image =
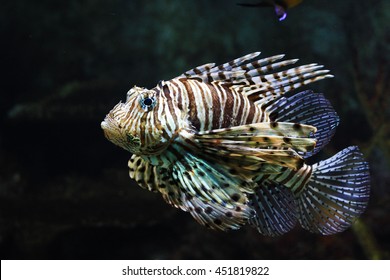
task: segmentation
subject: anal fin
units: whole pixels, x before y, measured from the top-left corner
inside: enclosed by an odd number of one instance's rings
[[[297,206],[293,195],[291,191],[285,187],[275,182],[264,180],[251,196],[251,200],[250,204],[257,214],[249,220],[249,224],[256,228],[261,234],[269,236],[279,236],[291,230],[297,224],[297,214],[296,210]]]

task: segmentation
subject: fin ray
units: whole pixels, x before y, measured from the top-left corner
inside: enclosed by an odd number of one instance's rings
[[[246,193],[252,192],[253,184],[247,182],[238,177],[233,176],[221,166],[212,164],[205,160],[186,152],[183,158],[174,163],[173,168],[173,174],[174,178],[180,185],[182,195],[183,205],[191,214],[200,223],[216,229],[228,229],[240,227],[249,217],[252,209],[248,205],[248,199]]]
[[[128,163],[129,171],[129,176],[137,182],[137,184],[143,188],[153,192],[160,192],[166,202],[177,208],[181,208],[182,202],[180,197],[180,193],[179,188],[175,181],[172,178],[171,170],[157,166],[154,166],[137,155],[133,154]]]
[[[269,236],[279,236],[291,230],[296,225],[297,221],[296,205],[295,200],[290,190],[274,182],[266,180],[261,183],[259,187],[252,196],[251,203],[257,214],[249,220],[249,224],[256,228],[261,234]]]
[[[368,203],[369,195],[369,175],[368,164],[364,161],[362,156],[357,147],[351,146],[341,151],[337,154],[330,158],[313,165],[313,172],[310,180],[302,192],[297,197],[300,214],[299,220],[302,226],[310,231],[320,233],[325,235],[340,232],[348,228],[353,222],[365,209]]]
[[[262,122],[258,123],[236,126],[228,128],[217,129],[205,131],[197,132],[196,135],[206,137],[213,137],[221,135],[233,136],[240,135],[252,135],[257,134],[261,135],[276,136],[303,137],[309,137],[311,134],[316,132],[316,128],[312,126],[303,124],[282,122]]]
[[[305,158],[309,157],[320,151],[332,138],[339,123],[339,118],[330,102],[321,94],[314,93],[311,91],[304,91],[289,97],[282,97],[266,106],[266,110],[269,114],[272,121],[283,122],[289,122],[300,123],[313,126],[317,129],[313,136],[317,141],[314,150],[300,154]]]
[[[328,70],[321,70],[322,65],[312,64],[303,65],[274,73],[273,72],[297,62],[297,59],[292,59],[280,61],[285,55],[277,55],[256,60],[249,62],[259,56],[260,52],[254,52],[218,66],[216,66],[212,63],[202,65],[187,71],[176,78],[200,79],[204,82],[210,83],[215,82],[229,85],[239,92],[248,93],[247,87],[251,88],[252,90],[248,97],[252,102],[263,102],[272,100],[279,97],[285,93],[311,83],[327,78],[334,77],[328,73]],[[253,85],[259,86],[257,91],[253,91]]]
[[[297,169],[301,167],[303,163],[303,159],[299,156],[295,150],[300,150],[305,151],[313,149],[316,140],[309,138],[304,138],[315,132],[315,127],[290,123],[274,123],[259,123],[248,125],[239,126],[223,129],[219,129],[201,132],[194,134],[183,131],[180,135],[188,141],[193,143],[198,149],[208,153],[213,159],[217,154],[221,161],[239,161],[241,166],[245,166],[251,170],[250,166],[262,164],[274,164],[284,166],[293,169]]]

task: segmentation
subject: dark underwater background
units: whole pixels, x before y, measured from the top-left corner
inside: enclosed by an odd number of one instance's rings
[[[290,10],[285,21],[279,22],[271,8],[247,8],[236,6],[237,1],[210,0],[176,1],[161,0],[151,1],[102,0],[32,1],[3,1],[0,10],[1,50],[0,141],[0,259],[373,259],[390,259],[390,94],[389,90],[390,32],[390,2],[385,0],[346,0],[340,1],[308,0]],[[222,63],[260,49],[262,57],[285,53],[287,58],[300,58],[300,64],[316,62],[325,65],[335,77],[305,87],[325,94],[341,117],[341,122],[332,141],[313,161],[324,159],[349,145],[358,145],[370,164],[372,179],[371,199],[366,211],[351,229],[333,236],[321,236],[307,232],[299,226],[282,237],[272,238],[262,236],[253,228],[245,227],[238,231],[220,232],[209,230],[197,224],[190,215],[166,204],[160,195],[141,189],[128,176],[127,161],[131,155],[105,139],[99,124],[107,112],[124,97],[128,89],[135,85],[151,88],[160,80],[172,78],[193,67],[209,62]]]

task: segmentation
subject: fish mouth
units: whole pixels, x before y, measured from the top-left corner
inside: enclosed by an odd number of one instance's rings
[[[104,131],[106,129],[108,125],[106,121],[104,119],[101,123],[101,127]]]
[[[113,119],[111,118],[107,115],[105,119],[102,121],[100,125],[103,131],[105,136],[108,140],[112,142],[112,141],[115,137],[116,133],[115,125],[113,123]]]
[[[104,135],[106,138],[107,139],[110,141],[112,140],[110,139],[108,131],[109,131],[109,125],[107,121],[105,120],[103,120],[100,125],[103,131]]]
[[[108,122],[107,116],[101,123],[100,125],[103,131],[106,131],[110,129],[109,120]]]

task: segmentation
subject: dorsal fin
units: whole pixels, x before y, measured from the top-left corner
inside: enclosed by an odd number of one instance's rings
[[[327,78],[334,77],[329,74],[329,70],[324,70],[322,65],[317,65],[316,63],[304,65],[281,71],[278,71],[282,68],[296,63],[299,59],[281,60],[284,56],[283,54],[247,62],[259,56],[260,52],[254,52],[218,66],[212,63],[202,65],[187,71],[177,78],[198,79],[210,83],[214,82],[226,84],[234,88],[236,91],[246,95],[252,102],[259,103],[267,102],[277,98],[285,93],[298,88],[304,85]]]
[[[308,84],[327,78],[333,77],[333,75],[328,74],[330,70],[323,70],[323,65],[311,64],[306,64],[308,65],[299,66],[275,73],[263,74],[259,73],[259,71],[252,70],[244,74],[246,76],[235,80],[233,87],[236,91],[246,95],[248,99],[257,104],[262,104],[278,98],[284,94]]]
[[[305,158],[309,157],[321,150],[330,140],[334,134],[337,126],[339,122],[339,118],[329,101],[325,98],[323,94],[317,93],[307,90],[288,97],[284,96],[280,98],[263,105],[263,106],[268,113],[271,121],[282,122],[300,123],[313,126],[317,129],[313,136],[317,141],[314,150],[309,152],[300,153]]]
[[[256,52],[249,54],[233,60],[231,61],[215,67],[215,63],[209,63],[196,67],[185,72],[177,78],[202,78],[203,81],[209,81],[208,76],[208,74],[212,73],[230,71],[233,69],[238,70],[240,70],[235,68],[237,68],[247,61],[253,59],[258,56],[261,52]],[[219,79],[213,79],[213,81],[216,80],[221,80]]]

